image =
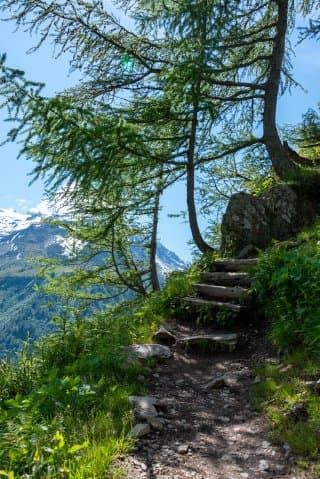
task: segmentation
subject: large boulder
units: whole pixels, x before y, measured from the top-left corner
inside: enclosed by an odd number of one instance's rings
[[[221,249],[223,253],[231,252],[237,254],[248,245],[253,245],[262,248],[270,242],[271,237],[268,214],[264,202],[259,198],[243,192],[231,196],[226,212],[223,217],[221,228],[222,236]]]
[[[235,194],[231,197],[226,211],[223,217],[221,228],[222,233],[221,250],[221,254],[226,255],[241,256],[244,251],[248,251],[249,257],[256,248],[263,249],[269,246],[272,239],[281,240],[289,239],[297,234],[304,227],[308,225],[314,220],[316,213],[315,207],[311,202],[306,199],[299,197],[296,191],[291,187],[285,184],[281,184],[268,189],[259,196],[254,196],[243,192]]]
[[[296,234],[304,224],[301,220],[299,202],[297,194],[292,188],[285,184],[281,184],[267,190],[258,199],[263,202],[267,211],[268,221],[271,238],[279,240],[285,240],[290,238]]]

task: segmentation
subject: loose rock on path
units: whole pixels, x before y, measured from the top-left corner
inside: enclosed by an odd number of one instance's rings
[[[151,426],[149,433],[139,438],[134,451],[125,459],[126,479],[269,479],[273,478],[292,479],[297,477],[290,471],[290,459],[284,448],[272,446],[268,439],[265,418],[254,411],[249,399],[249,390],[255,379],[252,365],[271,356],[260,335],[257,331],[255,337],[250,339],[250,344],[245,350],[228,353],[215,353],[200,354],[194,351],[183,349],[179,343],[172,347],[173,357],[155,366],[145,382],[147,395],[161,400],[162,408],[158,416],[162,418],[163,429],[159,430]],[[180,324],[170,329],[176,336],[194,333],[189,327]]]

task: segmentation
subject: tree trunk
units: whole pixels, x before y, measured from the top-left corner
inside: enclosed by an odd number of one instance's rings
[[[187,202],[189,222],[193,240],[198,249],[203,253],[214,250],[203,240],[198,223],[195,199],[195,168],[194,161],[198,120],[199,98],[201,90],[201,80],[199,77],[198,79],[193,87],[193,108],[190,134],[189,139],[189,144],[187,156]],[[205,61],[205,46],[207,34],[207,2],[205,2],[203,11],[199,20],[199,25],[201,29],[201,37],[202,49],[200,57],[200,62],[202,65]]]
[[[160,185],[158,185],[153,212],[152,232],[151,236],[150,249],[150,263],[151,285],[153,291],[160,291],[160,285],[157,271],[156,262],[157,238],[158,226],[159,218],[160,200],[161,192]],[[159,183],[162,181],[160,176]]]
[[[198,224],[196,208],[195,201],[195,173],[194,158],[196,138],[196,134],[198,118],[198,110],[197,99],[193,106],[193,113],[191,129],[189,143],[188,153],[187,172],[187,201],[189,222],[192,235],[195,244],[199,250],[203,253],[213,250],[204,240],[201,234],[200,229]]]
[[[263,134],[266,147],[276,174],[283,179],[287,179],[290,174],[300,168],[292,161],[288,152],[281,143],[276,124],[276,118],[278,97],[281,77],[281,71],[284,59],[286,34],[288,17],[288,0],[276,0],[278,8],[278,16],[276,28],[276,34],[273,43],[273,49],[270,61],[270,69],[265,96],[265,101],[263,119]]]

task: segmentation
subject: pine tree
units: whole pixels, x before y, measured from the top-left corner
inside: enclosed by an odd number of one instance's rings
[[[111,197],[113,204],[122,198],[122,189],[128,192],[125,210],[137,218],[156,195],[181,178],[186,178],[186,194],[190,227],[195,243],[201,252],[211,249],[200,231],[197,214],[196,197],[202,199],[213,183],[218,193],[224,180],[222,169],[226,169],[228,184],[231,188],[250,180],[246,163],[256,156],[256,163],[267,154],[276,174],[284,180],[300,171],[295,157],[281,140],[276,122],[278,95],[294,83],[290,71],[290,49],[288,34],[293,27],[295,14],[300,10],[304,15],[313,15],[310,25],[317,25],[317,1],[303,1],[294,7],[288,0],[248,0],[239,2],[234,0],[189,0],[158,2],[152,0],[120,1],[115,4],[127,11],[130,22],[124,24],[99,1],[71,0],[47,4],[41,0],[30,2],[4,0],[1,7],[20,26],[39,32],[40,38],[37,49],[50,35],[59,54],[68,52],[71,57],[71,67],[82,72],[82,80],[75,87],[48,101],[30,101],[27,93],[22,102],[20,89],[31,89],[29,84],[15,85],[15,98],[8,97],[7,83],[3,83],[2,93],[7,97],[7,102],[22,112],[20,128],[35,131],[30,126],[38,114],[37,134],[41,134],[41,142],[35,139],[35,135],[27,136],[23,153],[36,161],[35,176],[46,176],[51,194],[67,182],[69,194],[80,203],[90,194],[97,211]],[[68,118],[68,137],[63,130],[59,131],[61,118]],[[94,123],[94,128],[79,128],[79,117],[85,126],[87,121]],[[156,202],[153,209],[154,226],[158,215]],[[2,81],[7,81],[6,75],[16,75],[7,69]],[[12,129],[11,137],[15,138],[20,129]],[[310,27],[306,34],[315,35],[315,29]],[[94,149],[87,147],[94,138]],[[59,141],[52,142],[56,134]]]

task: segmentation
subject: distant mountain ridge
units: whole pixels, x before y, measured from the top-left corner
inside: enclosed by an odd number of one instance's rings
[[[49,224],[43,221],[44,217],[40,215],[32,213],[21,214],[11,209],[0,209],[0,358],[17,349],[22,339],[26,338],[29,333],[32,338],[36,338],[50,330],[49,322],[50,312],[46,306],[49,298],[33,290],[37,280],[33,266],[27,259],[31,257],[65,258],[74,255],[73,241],[69,240],[63,227]],[[171,271],[177,271],[185,269],[186,265],[176,254],[159,244],[157,252],[157,264],[159,276],[162,280]]]

